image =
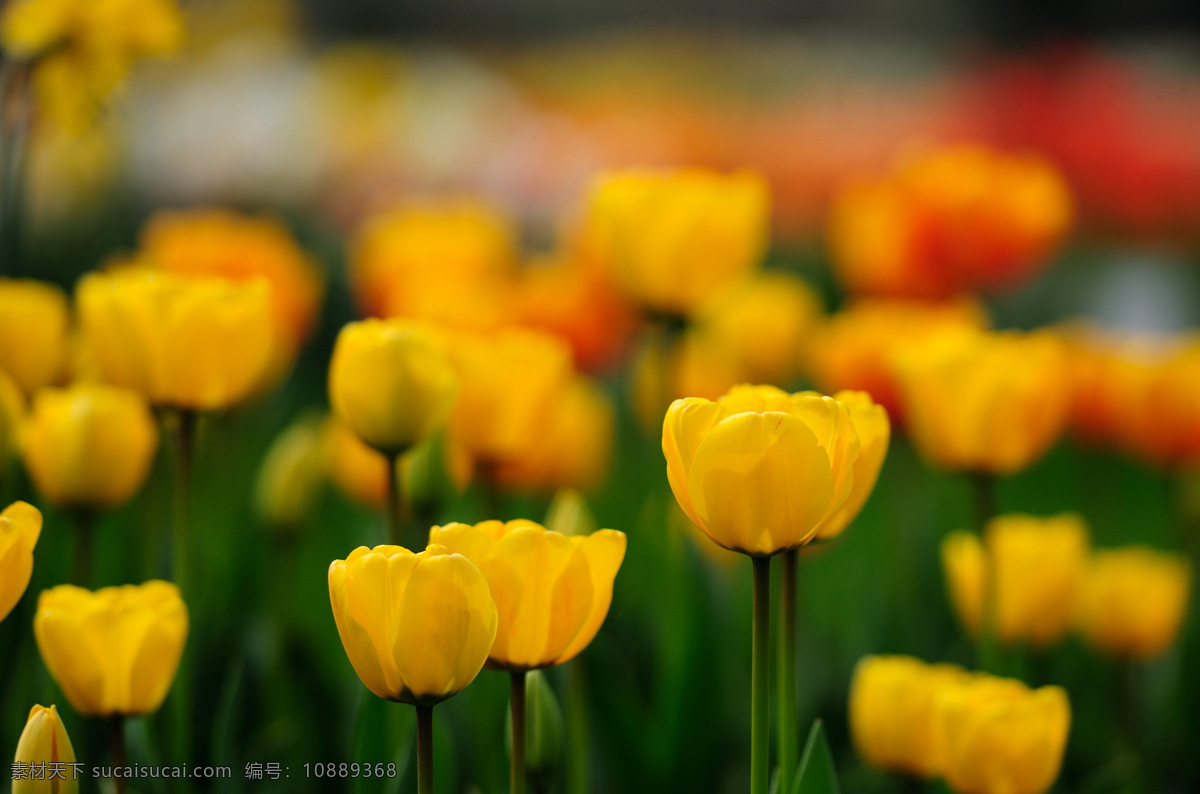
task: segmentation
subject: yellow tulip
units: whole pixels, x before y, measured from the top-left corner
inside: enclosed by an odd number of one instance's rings
[[[331,604],[339,635],[349,660],[363,683],[376,695],[384,699],[423,706],[431,706],[456,694],[474,679],[484,664],[497,632],[497,610],[483,575],[464,557],[435,544],[416,554],[398,546],[359,547],[345,559],[332,562],[328,575]]]
[[[1072,513],[1043,519],[1013,513],[995,518],[986,526],[984,543],[973,533],[959,531],[949,535],[942,541],[941,556],[951,600],[960,619],[971,633],[978,634],[983,621],[989,570],[995,573],[995,630],[998,639],[1005,644],[1025,641],[1039,647],[1050,645],[1063,636],[1070,624],[1073,606],[1088,555],[1088,533],[1081,519]]]
[[[1109,655],[1139,659],[1150,659],[1163,653],[1175,640],[1186,612],[1190,587],[1191,569],[1186,559],[1176,554],[1160,552],[1145,547],[1132,546],[1095,552],[1086,569],[1080,591],[1076,620],[1077,628],[1088,642]]]
[[[587,244],[612,275],[618,287],[652,311],[686,316],[731,283],[759,266],[768,241],[770,202],[767,185],[761,176],[746,171],[727,174],[693,169],[661,172],[631,170],[603,174],[592,187],[588,200],[584,236]]]
[[[898,352],[895,359],[904,405],[913,443],[925,459],[942,468],[1007,474],[1019,471],[1035,461],[1057,440],[1066,423],[1070,394],[1065,354],[1060,342],[1048,333],[989,333],[951,330]]]
[[[243,401],[263,379],[274,345],[269,287],[262,280],[241,284],[218,278],[193,278],[137,267],[127,267],[85,275],[77,285],[77,305],[86,349],[93,357],[100,379],[142,392],[153,405],[196,410],[222,410]]]
[[[423,326],[401,320],[369,320],[347,324],[339,334],[329,370],[329,389],[331,402],[336,412],[364,442],[388,455],[397,455],[428,437],[447,419],[454,404],[457,379],[449,361],[436,340]]]
[[[833,398],[847,408],[860,442],[859,454],[853,465],[853,485],[845,504],[821,523],[816,534],[817,539],[827,540],[838,536],[858,515],[874,488],[887,453],[890,440],[890,425],[887,413],[882,406],[876,405],[865,391],[840,391]]]
[[[0,622],[10,613],[22,596],[31,578],[33,563],[33,552],[42,529],[42,515],[36,508],[24,502],[15,502],[0,513]]]
[[[745,368],[734,345],[707,326],[697,325],[688,328],[673,342],[651,339],[643,346],[634,359],[631,375],[631,398],[637,418],[647,432],[655,431],[671,401],[686,396],[716,400],[737,384],[746,382]]]
[[[678,400],[671,405],[664,422],[662,445],[671,489],[686,515],[719,546],[754,556],[766,556],[801,546],[811,540],[824,522],[831,519],[846,503],[853,489],[854,469],[861,443],[846,405],[812,392],[790,395],[771,386],[736,387],[715,403],[698,397]]]
[[[76,756],[70,739],[55,706],[45,707],[36,704],[30,711],[26,725],[19,739],[13,765],[13,794],[76,794],[79,789],[77,770],[72,765],[76,763]],[[23,776],[18,777],[18,768],[23,768]]]
[[[26,427],[22,457],[35,486],[46,498],[60,506],[95,510],[113,508],[129,500],[145,481],[158,444],[158,430],[148,406],[140,394],[126,389],[99,384],[78,384],[65,389],[45,389],[36,394]]]
[[[24,420],[25,408],[25,399],[15,383],[4,370],[0,368],[0,480],[5,475],[9,459],[18,448],[18,436]]]
[[[471,560],[487,580],[499,613],[499,626],[488,659],[489,666],[512,671],[523,671],[552,666],[568,661],[587,647],[602,625],[611,603],[614,580],[624,556],[627,541],[623,533],[605,529],[586,536],[568,536],[553,532],[533,522],[522,520],[506,522],[486,521],[474,526],[457,523],[431,529],[431,540]]]
[[[1054,685],[1032,690],[1016,680],[977,675],[943,688],[937,700],[936,713],[936,735],[943,776],[951,789],[962,794],[1042,794],[1050,789],[1058,775],[1070,727],[1070,705],[1065,690]]]
[[[256,487],[256,498],[258,513],[272,527],[283,529],[296,529],[310,512],[326,476],[326,439],[322,420],[311,417],[305,417],[288,426],[272,443],[260,467]]]
[[[144,584],[104,588],[94,592],[66,584],[41,592],[34,621],[34,631],[41,657],[52,676],[77,712],[88,716],[139,715],[157,711],[169,691],[178,668],[188,631],[188,612],[176,585],[162,581],[151,581]]]
[[[867,656],[859,661],[854,671],[849,698],[849,718],[851,735],[858,751],[872,766],[926,778],[940,775],[942,765],[935,730],[936,705],[941,692],[950,685],[969,679],[970,674],[954,665],[928,665],[917,659],[905,656]]]
[[[31,280],[0,279],[0,369],[6,372],[27,397],[40,388],[58,383],[66,371],[70,326],[68,302],[63,292],[55,286]]]

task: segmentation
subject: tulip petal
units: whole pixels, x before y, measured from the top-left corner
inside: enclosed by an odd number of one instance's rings
[[[346,579],[346,563],[339,560],[331,564],[328,575],[332,611],[341,641],[355,672],[372,693],[384,699],[397,700],[400,692],[389,689],[380,658],[366,630],[354,620],[350,613]]]
[[[678,503],[694,524],[703,529],[704,525],[696,512],[689,490],[689,474],[696,451],[709,431],[730,413],[722,405],[700,398],[688,398],[674,401],[669,408],[664,421],[662,447],[667,463],[668,480]]]
[[[590,614],[579,632],[553,664],[561,664],[573,658],[589,645],[603,624],[611,604],[615,577],[624,558],[626,547],[626,535],[614,530],[604,529],[578,539],[578,545],[587,559],[593,588],[593,600]]]

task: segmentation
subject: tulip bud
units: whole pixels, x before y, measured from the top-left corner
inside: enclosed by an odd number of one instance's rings
[[[577,490],[570,488],[561,488],[555,494],[548,509],[545,524],[548,530],[565,535],[590,535],[598,529],[596,521],[583,496]]]
[[[72,744],[55,706],[45,707],[36,704],[30,712],[26,725],[20,737],[14,759],[12,794],[75,794],[80,790],[75,767],[76,757]],[[36,777],[33,773],[34,768],[38,770]]]
[[[0,369],[6,372],[27,397],[43,387],[57,383],[64,374],[67,365],[70,324],[68,303],[63,291],[54,286],[31,280],[0,279]]]
[[[295,422],[283,431],[272,444],[259,470],[256,492],[258,513],[270,526],[280,529],[297,529],[310,512],[323,484],[326,473],[325,439],[322,420],[306,417]]]
[[[549,790],[561,771],[565,738],[564,718],[559,703],[545,674],[538,669],[525,673],[526,723],[525,766],[533,790]],[[506,717],[505,741],[508,752],[512,752],[512,720],[510,703]]]
[[[42,529],[42,515],[36,508],[24,502],[15,502],[0,513],[0,622],[8,615],[20,599],[28,585],[32,574],[33,552]]]

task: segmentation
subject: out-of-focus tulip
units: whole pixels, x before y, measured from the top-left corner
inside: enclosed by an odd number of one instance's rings
[[[25,400],[19,388],[3,369],[0,369],[0,479],[4,476],[9,460],[18,447],[18,435],[25,416]]]
[[[506,289],[516,261],[516,233],[508,219],[494,208],[473,200],[448,200],[439,203],[404,205],[370,217],[357,234],[350,252],[351,272],[355,295],[364,313],[373,316],[397,316],[483,328],[496,327],[501,321],[505,302],[494,299],[495,294]]]
[[[1200,462],[1200,338],[1171,339],[1153,350],[1138,349],[1135,344],[1118,351],[1109,359],[1105,389],[1113,409],[1110,415],[1112,440],[1120,448],[1154,465],[1174,468]]]
[[[823,540],[831,539],[839,535],[857,516],[873,491],[889,447],[890,437],[890,425],[886,411],[873,402],[869,394],[858,391],[840,391],[833,398],[846,407],[853,423],[860,443],[859,454],[853,465],[853,485],[845,503],[822,522],[817,531],[816,537]]]
[[[188,612],[176,585],[162,581],[151,581],[144,584],[104,588],[94,592],[66,584],[41,592],[34,621],[34,631],[41,656],[49,671],[76,711],[88,716],[138,715],[157,711],[171,687],[180,661],[188,631]]]
[[[12,794],[76,794],[79,789],[78,778],[73,767],[68,766],[76,762],[76,756],[70,739],[55,706],[45,707],[36,704],[30,711],[27,722],[18,742],[13,764],[22,764],[27,771],[35,766],[46,771],[38,777],[32,774],[22,777],[14,776]]]
[[[1060,343],[1048,333],[990,333],[955,331],[939,334],[894,355],[912,441],[926,460],[942,468],[1006,474],[1021,470],[1039,458],[1058,438],[1065,424],[1070,399],[1065,356]]]
[[[675,315],[688,315],[723,288],[758,266],[767,244],[770,207],[769,191],[762,177],[752,172],[720,173],[695,169],[663,172],[633,170],[607,173],[596,181],[587,200],[584,237],[587,244],[612,275],[617,285],[636,301],[654,312]]]
[[[36,488],[49,500],[63,507],[93,510],[109,509],[127,502],[144,483],[158,444],[158,430],[148,405],[139,393],[126,389],[99,384],[80,383],[64,389],[44,389],[35,396],[26,426],[23,454],[25,465]]]
[[[474,526],[457,523],[431,529],[431,543],[439,544],[468,558],[484,574],[499,611],[499,627],[487,661],[489,666],[514,672],[553,666],[568,661],[588,646],[602,625],[611,603],[614,580],[624,556],[627,540],[622,532],[605,529],[586,536],[565,536],[530,521],[521,520],[508,522],[486,521]]]
[[[483,667],[497,631],[497,608],[483,575],[462,555],[450,553],[442,546],[432,545],[417,555],[399,546],[361,547],[330,565],[328,576],[331,605],[342,644],[359,678],[375,695],[388,700],[426,706],[445,700],[467,686]]]
[[[1038,647],[1048,646],[1062,637],[1070,625],[1074,605],[1089,550],[1088,534],[1082,520],[1072,513],[1043,519],[1019,514],[998,516],[987,525],[983,544],[975,534],[961,531],[950,534],[942,542],[941,557],[950,597],[959,618],[971,633],[977,635],[983,623],[989,572],[995,576],[994,592],[995,630],[999,641],[1008,644],[1025,640]]]
[[[66,372],[70,326],[68,302],[63,292],[55,286],[31,280],[0,279],[0,369],[6,372],[27,397],[40,388],[57,383]]]
[[[326,438],[323,420],[309,416],[302,418],[289,426],[273,441],[260,467],[256,487],[257,512],[268,525],[281,529],[296,529],[309,514],[325,480],[327,469]]]
[[[977,675],[942,688],[937,700],[936,735],[943,776],[951,789],[962,794],[1042,794],[1051,788],[1059,772],[1071,722],[1071,711],[1066,691],[1054,685],[1032,690],[1017,680]]]
[[[436,340],[426,328],[406,320],[369,320],[347,324],[338,336],[329,370],[329,392],[333,408],[365,443],[389,455],[396,455],[427,438],[447,419],[454,404],[457,379],[448,359]]]
[[[928,665],[917,659],[905,656],[866,656],[859,661],[854,672],[849,697],[849,718],[851,735],[858,751],[872,766],[925,778],[935,777],[941,773],[942,765],[936,733],[937,702],[942,691],[953,684],[969,680],[970,674],[958,667],[946,664]]]
[[[721,337],[705,326],[691,326],[675,340],[653,339],[640,350],[633,363],[631,398],[638,420],[648,432],[657,429],[662,416],[672,401],[683,396],[702,397],[715,400],[739,383],[746,382],[744,368],[731,341]]]
[[[953,329],[983,329],[989,324],[982,308],[975,300],[965,299],[944,303],[936,303],[868,298],[855,300],[851,305],[819,324],[809,348],[813,378],[820,388],[829,393],[845,389],[860,390],[869,393],[874,401],[884,407],[893,423],[900,424],[903,420],[902,403],[892,361],[895,351],[907,348],[918,349],[930,338]]]
[[[1067,359],[1071,396],[1069,422],[1073,437],[1090,444],[1110,444],[1117,416],[1121,409],[1114,389],[1110,388],[1116,353],[1116,342],[1092,327],[1078,323],[1056,328],[1054,332],[1062,342]]]
[[[181,11],[173,0],[15,0],[6,6],[0,20],[0,40],[10,58],[34,61],[33,81],[42,111],[64,127],[78,130],[94,120],[104,100],[121,86],[134,62],[145,57],[169,54],[177,49],[183,41],[184,27]]]
[[[42,515],[36,508],[24,502],[15,502],[0,513],[0,622],[10,613],[26,590],[32,574],[33,553],[42,528]]]
[[[836,515],[850,497],[860,444],[849,410],[835,399],[810,392],[790,395],[772,386],[736,387],[715,403],[699,397],[674,401],[664,420],[662,445],[672,492],[688,517],[721,547],[755,556],[766,556],[801,546],[812,539],[822,524]]]
[[[608,472],[615,422],[613,406],[602,390],[589,379],[580,376],[571,381],[549,407],[549,414],[543,417],[537,436],[525,454],[502,463],[497,471],[498,481],[516,488],[548,491],[567,486],[587,489],[600,486]]]
[[[573,488],[561,488],[554,494],[544,522],[548,530],[567,535],[590,535],[598,529],[597,523],[582,494]]]
[[[1086,569],[1080,590],[1075,625],[1087,641],[1104,652],[1116,656],[1138,659],[1149,659],[1160,655],[1174,642],[1186,612],[1190,588],[1191,569],[1187,560],[1180,556],[1137,546],[1096,551]]]
[[[193,278],[140,267],[126,267],[85,275],[78,284],[76,297],[85,348],[102,380],[142,392],[153,405],[194,410],[222,410],[241,402],[263,381],[274,343],[270,289],[264,280],[237,284],[221,278]]]

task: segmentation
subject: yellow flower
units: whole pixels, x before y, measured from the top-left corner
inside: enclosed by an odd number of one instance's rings
[[[76,711],[88,716],[135,715],[151,713],[159,708],[174,681],[188,631],[188,612],[176,585],[162,581],[151,581],[144,584],[104,588],[94,592],[70,585],[63,585],[41,592],[34,621],[34,632],[43,662]]]
[[[305,417],[288,426],[272,443],[260,467],[256,487],[256,498],[258,513],[270,526],[282,529],[293,529],[299,526],[310,512],[326,476],[326,440],[323,422],[313,417]]]
[[[700,398],[679,399],[671,405],[664,420],[662,449],[666,458],[668,478],[675,497],[688,517],[719,546],[754,556],[767,556],[803,545],[845,505],[853,489],[853,471],[861,445],[846,405],[812,392],[791,395],[770,386],[740,386],[715,402]]]
[[[827,540],[838,536],[858,515],[874,488],[889,447],[890,437],[890,425],[887,413],[882,406],[876,405],[865,391],[840,391],[833,397],[848,410],[860,443],[859,454],[853,465],[853,486],[845,503],[821,523],[816,534],[817,539]]]
[[[386,454],[395,455],[425,439],[446,420],[454,404],[456,377],[450,363],[434,337],[422,326],[402,320],[369,320],[347,324],[338,335],[329,371],[330,400],[335,410],[364,442]]]
[[[725,174],[697,169],[661,172],[630,170],[605,174],[593,185],[588,200],[584,235],[587,243],[626,293],[652,311],[686,316],[729,284],[759,266],[767,244],[770,200],[766,184],[761,176],[748,172]]]
[[[55,286],[31,280],[0,279],[0,369],[6,372],[27,397],[40,388],[57,383],[64,374],[67,362],[70,327],[68,302],[62,291]]]
[[[1048,686],[1033,690],[1016,680],[977,675],[944,687],[938,696],[936,708],[936,738],[943,766],[942,774],[951,789],[962,794],[1042,794],[1050,789],[1058,775],[1070,727],[1071,715],[1067,693],[1060,687]]]
[[[25,400],[19,388],[3,369],[0,369],[0,479],[4,478],[10,458],[18,448],[18,436],[25,416]]]
[[[144,399],[137,392],[101,384],[78,384],[64,389],[45,389],[36,394],[26,426],[23,454],[25,465],[38,491],[55,504],[71,508],[104,509],[116,507],[129,500],[145,481],[158,444],[158,431],[153,417]]]
[[[1043,519],[1013,513],[992,519],[985,531],[985,546],[975,534],[961,531],[950,534],[942,541],[941,556],[951,600],[960,619],[971,633],[978,634],[983,620],[989,569],[995,574],[995,628],[998,639],[1005,644],[1026,641],[1043,648],[1061,638],[1070,624],[1074,602],[1088,555],[1088,534],[1082,520],[1072,513]]]
[[[1022,470],[1043,454],[1059,437],[1066,421],[1070,395],[1065,354],[1059,341],[1047,333],[985,333],[962,330],[946,332],[897,352],[895,361],[912,440],[924,458],[942,468],[1007,474]]]
[[[497,610],[483,575],[466,558],[435,544],[417,555],[399,546],[359,547],[344,560],[334,560],[328,574],[331,603],[340,638],[351,663],[362,682],[379,698],[419,705],[433,705],[463,690],[482,669],[497,632]]]
[[[696,325],[688,328],[674,340],[648,339],[635,358],[632,366],[631,399],[638,419],[647,432],[655,431],[671,401],[685,396],[717,399],[737,384],[746,382],[745,369],[732,342],[705,325]]]
[[[1175,640],[1187,609],[1191,572],[1189,563],[1180,555],[1156,551],[1146,547],[1131,546],[1095,552],[1086,569],[1081,587],[1076,618],[1077,628],[1088,642],[1108,654],[1137,659],[1150,659],[1163,653]]]
[[[905,656],[866,656],[856,664],[849,696],[849,718],[851,735],[858,752],[873,766],[926,778],[940,775],[942,764],[935,731],[936,706],[939,695],[947,686],[970,678],[967,672],[953,665],[928,665],[917,659]]]
[[[42,515],[36,508],[24,502],[15,502],[0,513],[0,622],[8,615],[20,599],[28,585],[32,574],[33,552],[42,529]]]
[[[47,773],[41,777],[31,776],[14,779],[12,789],[13,794],[76,794],[79,789],[79,783],[72,767],[58,765],[69,765],[77,762],[72,744],[55,706],[45,707],[36,704],[31,710],[25,727],[18,742],[14,763],[24,764],[28,768],[32,765],[45,765]],[[53,770],[62,770],[61,777]]]
[[[614,580],[625,554],[626,540],[624,533],[605,529],[586,536],[568,536],[550,531],[531,521],[519,520],[510,522],[486,521],[474,526],[457,523],[431,529],[431,541],[469,558],[485,576],[499,612],[499,626],[488,660],[489,666],[516,671],[547,667],[567,662],[587,647],[602,625],[611,603]]]
[[[260,383],[271,356],[274,339],[269,289],[263,280],[239,285],[220,278],[192,278],[131,266],[83,276],[77,288],[77,306],[86,348],[102,380],[139,391],[154,405],[197,410],[222,410],[241,402]]]

